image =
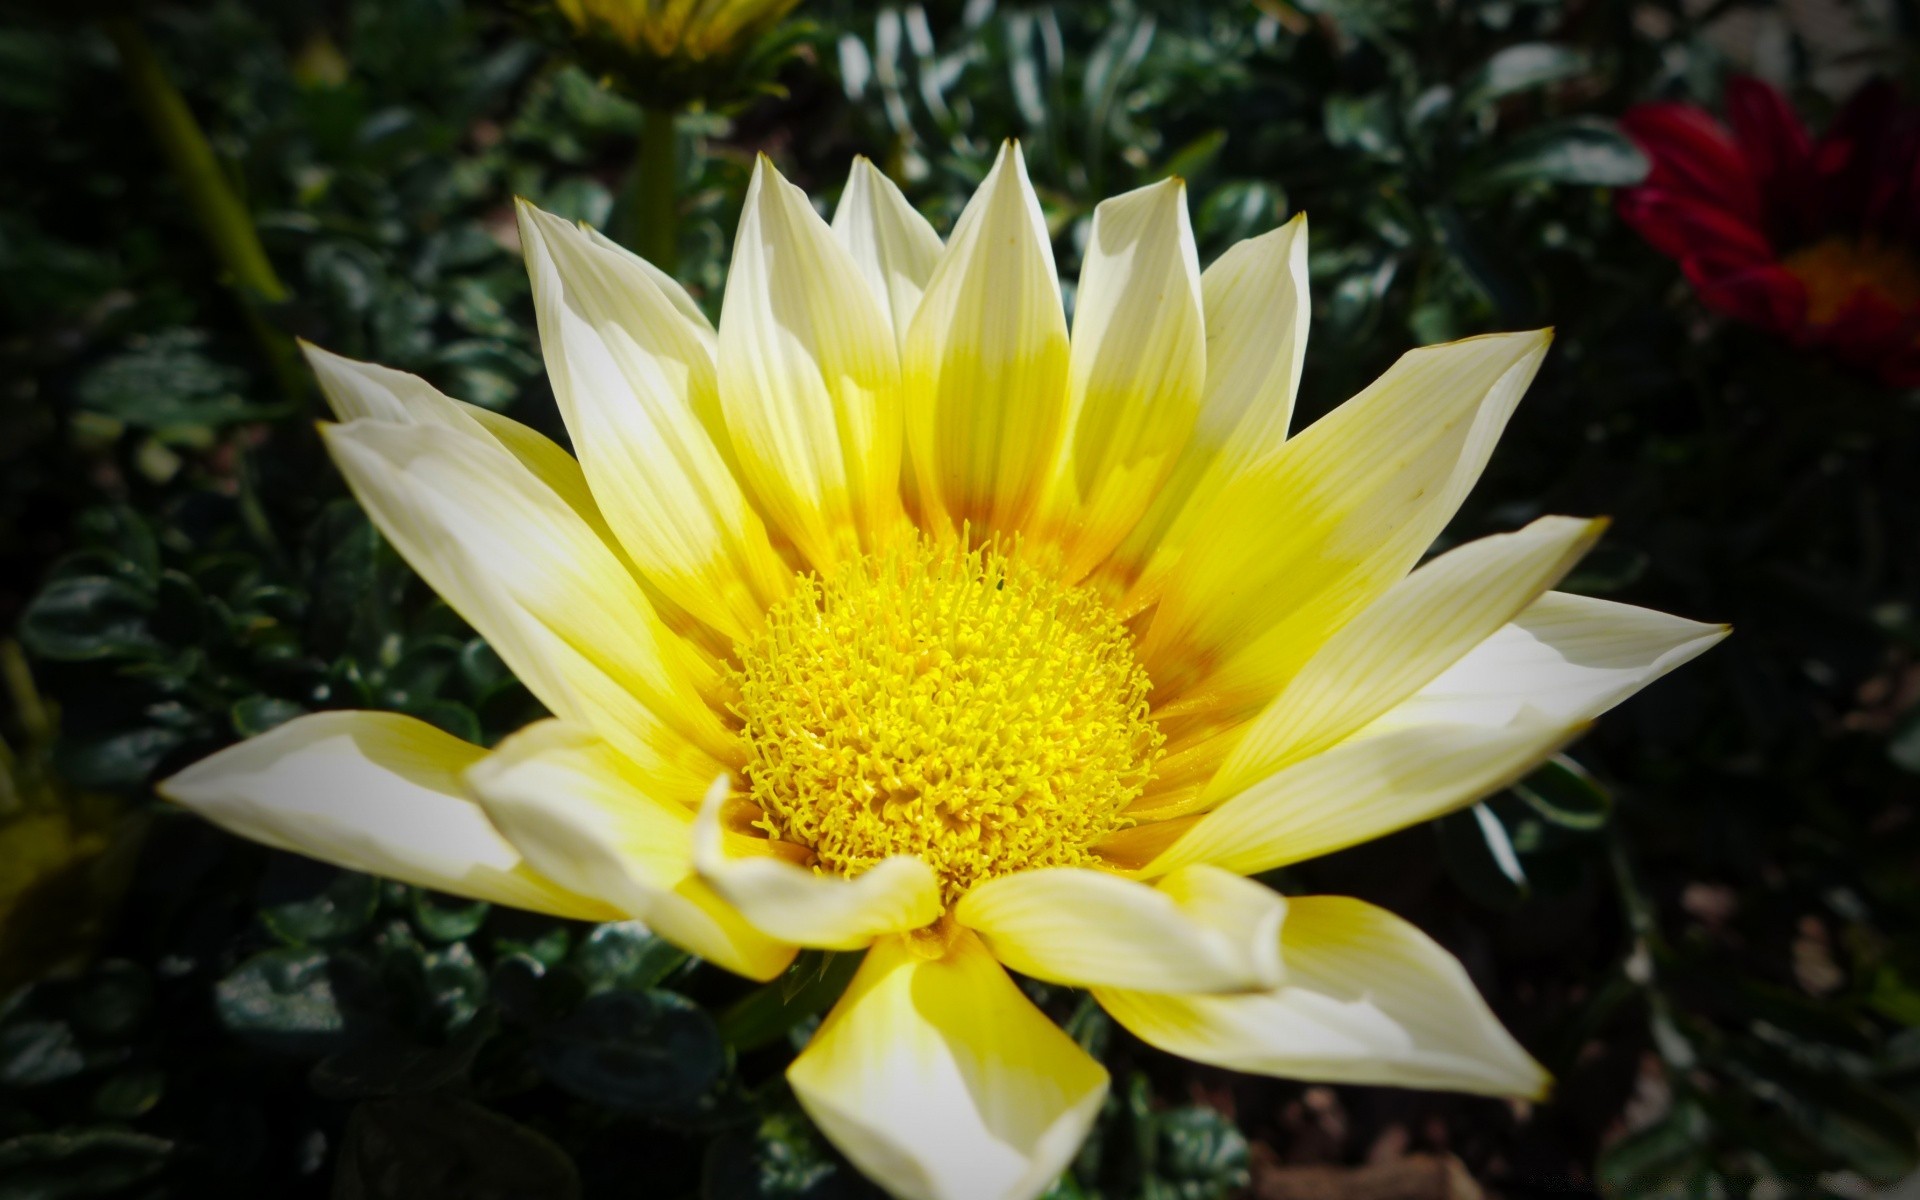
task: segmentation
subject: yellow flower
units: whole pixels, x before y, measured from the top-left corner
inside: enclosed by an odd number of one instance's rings
[[[630,52],[661,60],[682,59],[699,62],[732,53],[762,33],[797,5],[800,0],[554,0],[554,6],[581,36],[607,39]]]
[[[942,1200],[1033,1197],[1062,1171],[1100,1106],[1108,1076],[1021,993],[1006,971],[1088,989],[1121,1024],[1154,1046],[1210,1064],[1293,1077],[1537,1096],[1549,1080],[1495,1020],[1455,960],[1404,920],[1347,897],[1283,897],[1246,877],[1422,822],[1495,791],[1561,748],[1599,713],[1721,638],[1725,629],[1549,589],[1598,536],[1600,522],[1553,516],[1420,562],[1476,478],[1548,346],[1545,332],[1486,336],[1408,353],[1371,387],[1293,438],[1286,436],[1307,333],[1305,218],[1237,246],[1201,273],[1177,178],[1106,201],[1095,213],[1070,336],[1048,236],[1018,150],[1009,144],[945,242],[870,163],[857,161],[831,226],[762,158],[748,190],[717,333],[674,281],[600,236],[526,206],[520,211],[546,363],[579,460],[512,420],[448,399],[408,374],[309,352],[341,423],[324,429],[335,459],[376,524],[555,714],[487,752],[399,714],[335,712],[303,718],[203,761],[163,785],[167,795],[247,837],[423,886],[584,919],[637,918],[690,951],[758,981],[779,975],[802,945],[866,954],[854,981],[787,1073],[807,1112],[862,1170],[898,1196]]]

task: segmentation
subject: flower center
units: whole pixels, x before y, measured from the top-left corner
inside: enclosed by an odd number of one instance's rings
[[[769,834],[810,848],[822,870],[853,877],[891,854],[917,855],[942,877],[949,903],[979,881],[1017,870],[1085,863],[1091,842],[1130,823],[1122,812],[1147,784],[1163,740],[1148,714],[1149,682],[1118,619],[1092,592],[1061,584],[995,545],[972,551],[915,536],[825,578],[805,577],[740,653],[738,683],[750,796],[764,811]]]
[[[1781,264],[1801,281],[1807,293],[1807,320],[1814,324],[1828,324],[1840,316],[1850,301],[1862,292],[1904,311],[1920,311],[1920,266],[1905,250],[1870,237],[1858,240],[1835,235],[1794,252],[1783,259]]]

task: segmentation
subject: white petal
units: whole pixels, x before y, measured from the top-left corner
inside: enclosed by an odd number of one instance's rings
[[[1506,726],[1531,710],[1561,721],[1591,720],[1655,680],[1707,650],[1731,632],[1728,626],[1699,623],[1659,612],[1595,598],[1549,592],[1399,706],[1387,712],[1369,727],[1369,733],[1438,722],[1452,722],[1488,727]]]
[[[943,909],[938,878],[919,858],[903,855],[890,856],[853,879],[826,875],[774,856],[726,854],[720,810],[729,793],[730,781],[724,774],[709,789],[694,828],[692,850],[695,867],[707,883],[767,935],[789,942],[832,950],[851,950],[867,947],[876,937],[922,928],[935,922]]]
[[[337,464],[374,522],[433,589],[482,634],[517,676],[553,713],[596,729],[615,743],[634,748],[688,738],[724,762],[735,753],[734,740],[698,693],[690,649],[660,623],[632,575],[575,511],[504,450],[441,427],[360,420],[322,429]]]
[[[434,424],[499,444],[579,513],[605,539],[612,541],[578,463],[563,449],[542,434],[503,415],[447,397],[420,377],[371,363],[348,359],[304,342],[300,345],[334,413],[344,423],[363,417],[397,424]]]
[[[1138,826],[1109,837],[1099,849],[1118,863],[1144,863],[1142,874],[1150,878],[1188,863],[1204,862],[1241,874],[1253,874],[1364,842],[1460,808],[1515,781],[1563,747],[1586,726],[1528,715],[1511,726],[1493,729],[1464,725],[1422,725],[1371,736],[1365,733],[1279,771],[1199,817]]]
[[[1518,1045],[1489,1010],[1458,961],[1412,925],[1378,908],[1343,896],[1292,897],[1280,941],[1287,972],[1285,984],[1265,993],[1231,996],[1167,995],[1097,989],[1094,995],[1119,1023],[1148,1043],[1173,1054],[1228,1069],[1309,1081],[1402,1086],[1541,1098],[1552,1083],[1544,1070]]]
[[[1544,593],[1589,549],[1604,528],[1604,522],[1547,516],[1514,533],[1484,538],[1454,549],[1415,570],[1333,635],[1256,719],[1206,789],[1206,801],[1221,799],[1292,763],[1332,746],[1432,680]]]
[[[631,256],[602,248],[570,224],[523,203],[518,210],[549,376],[591,486],[614,533],[636,566],[679,607],[705,621],[733,641],[749,635],[767,606],[785,594],[790,577],[701,415],[718,424],[719,404],[712,348]]]
[[[720,326],[719,382],[722,406],[747,485],[764,513],[818,568],[825,569],[887,540],[898,523],[901,428],[899,359],[888,316],[854,259],[800,193],[761,156],[749,186],[729,272]]]
[[[1032,1200],[1054,1182],[1080,1146],[1105,1096],[1108,1074],[1026,998],[973,936],[961,930],[941,958],[922,958],[904,937],[876,942],[842,999],[786,1074],[808,1115],[865,1175],[902,1200]]]
[[[897,342],[904,345],[906,333],[944,246],[929,222],[912,207],[896,185],[866,158],[856,156],[832,223],[832,230],[849,251],[888,312]]]
[[[956,906],[954,919],[978,933],[991,952],[1007,967],[1033,977],[1074,986],[1110,986],[1149,991],[1224,992],[1277,986],[1282,970],[1277,945],[1286,903],[1276,892],[1248,879],[1197,863],[1175,871],[1152,886],[1090,869],[1056,868],[1005,875],[973,888]]]
[[[717,333],[704,312],[693,298],[674,277],[598,230],[584,224],[580,227],[595,246],[626,260],[649,279],[675,310],[685,317],[696,334],[712,353],[717,351]]]
[[[461,774],[487,752],[413,718],[389,712],[328,712],[304,716],[208,757],[158,785],[159,793],[243,837],[344,867],[458,895],[580,919],[603,920],[619,915],[607,906],[568,890],[528,866],[466,793]]]
[[[766,937],[710,891],[693,873],[691,827],[704,773],[693,763],[658,758],[635,762],[590,732],[550,720],[523,729],[467,772],[470,787],[497,827],[531,862],[626,915],[646,922],[650,929],[692,953],[751,978],[766,980],[780,974],[795,956],[794,946]]]

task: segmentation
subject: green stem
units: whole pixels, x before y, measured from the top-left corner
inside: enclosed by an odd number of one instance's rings
[[[637,156],[628,185],[627,208],[622,224],[623,241],[650,262],[669,274],[676,272],[678,242],[677,147],[674,111],[651,106],[644,109]]]
[[[802,959],[788,974],[765,984],[731,1006],[717,1018],[721,1037],[738,1052],[747,1052],[776,1043],[802,1021],[828,1008],[844,992],[864,957],[858,953],[832,953],[821,959]]]
[[[248,323],[279,380],[296,396],[305,394],[305,380],[290,340],[264,320],[255,303],[279,304],[289,298],[288,290],[275,273],[244,204],[235,193],[183,96],[173,84],[149,42],[132,18],[111,18],[102,24],[120,57],[122,72],[136,105],[181,189],[201,233],[245,303]]]

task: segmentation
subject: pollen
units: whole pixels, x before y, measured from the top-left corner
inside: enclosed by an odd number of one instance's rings
[[[1086,863],[1092,842],[1130,823],[1123,811],[1150,780],[1163,741],[1149,716],[1149,682],[1121,622],[1093,591],[1063,584],[995,543],[974,550],[913,536],[823,578],[806,575],[739,652],[737,711],[747,752],[746,783],[768,835],[810,849],[817,871],[853,877],[893,854],[917,855],[940,875],[949,903],[980,881],[1015,871]]]

